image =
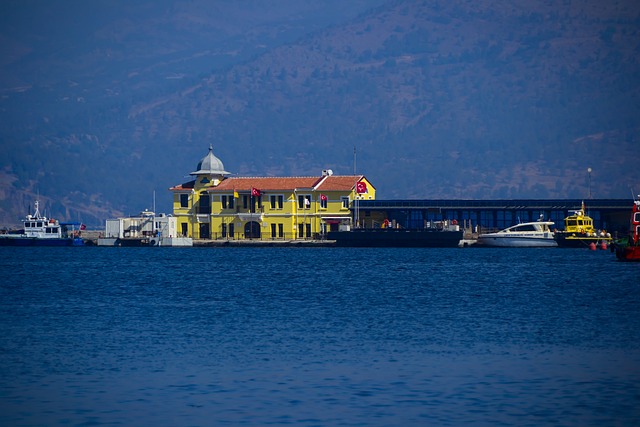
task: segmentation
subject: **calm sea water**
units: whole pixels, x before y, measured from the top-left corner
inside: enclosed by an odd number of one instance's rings
[[[88,425],[191,426],[254,426],[277,425],[316,426],[623,426],[640,425],[640,264],[619,263],[609,251],[554,249],[146,248],[0,248],[0,426]]]

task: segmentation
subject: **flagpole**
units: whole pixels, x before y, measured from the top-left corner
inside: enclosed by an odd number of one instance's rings
[[[354,146],[354,156],[353,160],[354,170],[354,175],[356,175],[356,159],[357,161],[356,152],[356,146]]]
[[[355,222],[354,226],[358,229],[359,213],[359,203],[357,187],[358,180],[357,179],[357,152],[355,144],[354,146],[353,162],[354,170],[354,176],[356,176],[356,190],[354,204],[354,213],[355,219],[354,217]]]

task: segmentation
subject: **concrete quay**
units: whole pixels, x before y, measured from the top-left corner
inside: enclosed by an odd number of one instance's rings
[[[214,240],[199,239],[193,241],[193,247],[334,247],[336,244],[335,240],[271,240],[253,239],[231,240],[224,240],[220,239]]]

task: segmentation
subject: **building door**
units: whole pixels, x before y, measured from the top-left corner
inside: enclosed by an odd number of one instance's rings
[[[258,222],[252,221],[246,223],[244,232],[245,234],[245,238],[260,238],[261,236],[260,225]]]
[[[210,230],[209,223],[201,223],[199,228],[200,234],[200,239],[209,239],[210,237]]]

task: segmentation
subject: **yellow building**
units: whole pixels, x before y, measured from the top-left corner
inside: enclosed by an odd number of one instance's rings
[[[275,239],[284,240],[321,238],[327,231],[337,231],[339,227],[352,226],[351,206],[357,207],[358,201],[375,199],[375,188],[363,175],[337,176],[327,169],[318,177],[230,177],[223,164],[213,153],[210,146],[209,152],[198,164],[196,171],[191,173],[193,180],[170,188],[173,193],[173,214],[177,219],[178,232],[183,236],[195,239]],[[355,215],[360,223],[359,212],[355,209]]]

